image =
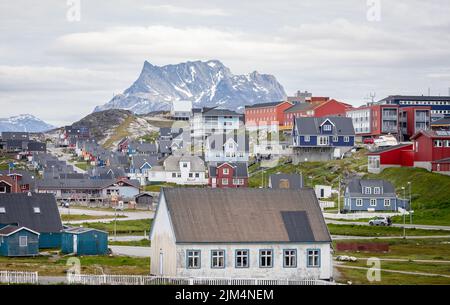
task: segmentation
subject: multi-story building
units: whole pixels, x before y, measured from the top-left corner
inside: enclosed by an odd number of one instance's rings
[[[431,117],[431,106],[413,106],[411,107],[403,107],[399,108],[399,116],[400,130],[401,140],[408,141],[415,134],[421,130],[426,130],[430,129]]]
[[[423,131],[423,130],[412,137],[414,144],[414,149],[415,153],[414,164],[415,167],[421,167],[431,171],[446,173],[450,174],[450,170],[443,170],[447,168],[447,159],[450,158],[450,131]]]
[[[210,135],[206,139],[204,156],[206,162],[248,162],[249,158],[249,138],[246,132],[238,132],[236,129],[227,133],[219,133]]]
[[[226,132],[232,130],[236,130],[240,128],[243,124],[244,119],[244,115],[231,110],[218,108],[216,107],[212,108],[203,108],[193,108],[193,116],[190,121],[191,137],[199,139],[203,139],[212,134],[218,132]]]
[[[284,111],[291,107],[293,104],[287,101],[279,101],[281,102],[266,103],[256,104],[248,106],[245,106],[245,124],[247,129],[257,128],[260,126],[284,126]]]
[[[450,96],[412,96],[392,95],[394,96],[389,96],[379,101],[377,104],[390,105],[396,105],[400,107],[408,107],[415,106],[413,107],[422,106],[431,106],[431,116],[432,120],[442,117],[446,115],[450,115]]]

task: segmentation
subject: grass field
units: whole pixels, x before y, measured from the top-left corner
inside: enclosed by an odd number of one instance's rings
[[[174,187],[177,185],[174,183],[159,183],[161,184],[156,184],[148,185],[144,187],[144,190],[148,192],[160,192],[162,186],[163,187]]]
[[[135,120],[134,116],[129,116],[118,126],[117,126],[115,130],[103,145],[103,147],[107,148],[111,148],[114,142],[116,142],[127,136],[129,136],[128,128],[133,121]]]
[[[130,241],[109,241],[109,245],[124,246],[144,247],[150,247],[150,240],[146,239],[140,239],[142,240]]]
[[[81,162],[76,162],[74,165],[79,168],[85,171],[86,171],[90,168],[93,167],[85,161]]]
[[[80,259],[81,272],[87,274],[129,274],[144,275],[149,273],[150,265],[150,258],[142,258],[119,256],[83,256],[78,258]],[[70,256],[63,257],[56,255],[58,256],[41,256],[32,258],[30,257],[17,257],[13,258],[7,257],[0,257],[0,270],[29,271],[38,271],[40,276],[64,276],[69,268],[67,265],[67,260]]]
[[[399,227],[366,226],[360,225],[349,225],[327,224],[330,234],[335,235],[365,236],[371,237],[384,236],[403,236],[403,228]],[[415,228],[410,229],[406,228],[406,236],[433,236],[431,235],[440,236],[450,236],[450,232],[443,230],[435,230],[413,229]]]
[[[69,214],[63,214],[61,215],[61,219],[63,222],[72,221],[90,220],[99,219],[114,219],[115,217],[116,216],[110,215],[93,215],[77,214],[73,214],[67,215]],[[117,215],[117,218],[126,218],[126,216],[122,215]]]
[[[116,230],[117,234],[125,235],[144,235],[144,231],[148,233],[151,227],[152,219],[141,219],[139,220],[118,220],[116,223]],[[85,227],[93,228],[101,230],[106,231],[110,234],[114,234],[114,221],[107,223],[96,222],[90,223],[83,223],[82,225]]]

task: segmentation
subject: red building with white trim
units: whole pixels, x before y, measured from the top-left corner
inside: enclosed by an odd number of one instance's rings
[[[292,103],[285,101],[280,101],[282,102],[264,103],[245,106],[245,123],[246,127],[269,126],[275,125],[278,126],[284,126],[284,111],[292,106]]]
[[[368,172],[377,174],[381,172],[386,168],[393,167],[414,167],[414,155],[413,144],[401,144],[386,148],[376,151],[368,153]]]
[[[399,115],[400,133],[404,141],[409,141],[410,138],[421,130],[426,130],[430,129],[431,119],[431,106],[411,106],[409,107],[403,107],[399,108]]]
[[[209,165],[209,186],[213,188],[231,188],[248,187],[248,176],[247,163],[241,162],[232,163],[226,162],[221,163],[217,163],[217,165]]]
[[[450,131],[430,131],[432,130],[424,131],[422,130],[416,134],[411,138],[414,142],[414,148],[415,154],[414,167],[421,167],[431,171],[434,168],[438,169],[438,165],[442,163],[444,168],[446,163],[445,159],[450,158]],[[439,171],[443,171],[440,168]]]

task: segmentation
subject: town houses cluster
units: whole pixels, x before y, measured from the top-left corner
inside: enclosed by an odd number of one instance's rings
[[[173,122],[172,127],[161,127],[152,141],[130,135],[117,141],[111,150],[96,142],[89,127],[76,125],[63,127],[54,139],[47,135],[22,132],[3,132],[0,141],[1,155],[12,156],[7,168],[0,172],[0,256],[37,255],[41,248],[60,248],[64,253],[105,254],[107,249],[107,233],[99,230],[62,226],[57,205],[113,206],[156,211],[151,230],[151,273],[155,275],[191,277],[226,277],[290,279],[307,278],[329,280],[333,278],[331,238],[323,216],[323,199],[331,197],[335,190],[325,184],[307,188],[302,173],[277,173],[270,175],[268,184],[252,188],[249,183],[250,167],[258,163],[274,166],[284,161],[296,165],[306,162],[326,162],[350,157],[359,149],[367,149],[368,172],[376,174],[388,167],[420,167],[436,173],[450,175],[450,96],[392,96],[357,107],[336,99],[300,91],[285,100],[245,106],[241,112],[219,107],[194,108],[190,101],[176,101],[165,116]],[[342,210],[349,213],[379,211],[396,211],[410,209],[408,200],[398,195],[391,181],[354,177],[344,185]],[[78,246],[76,240],[87,240],[86,247]]]

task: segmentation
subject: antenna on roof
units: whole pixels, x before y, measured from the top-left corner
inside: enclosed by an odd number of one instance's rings
[[[363,99],[367,100],[371,100],[370,101],[369,103],[373,104],[375,102],[376,92],[371,92]]]

